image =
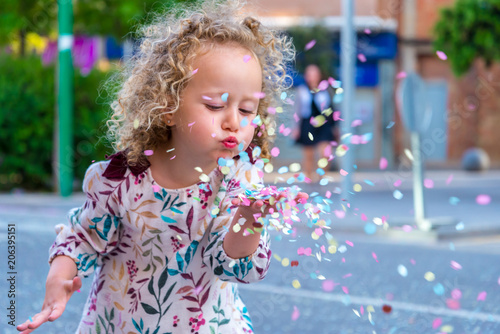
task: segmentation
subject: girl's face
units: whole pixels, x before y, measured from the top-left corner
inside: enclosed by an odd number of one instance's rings
[[[230,159],[247,148],[253,138],[255,128],[251,124],[257,114],[259,103],[259,94],[262,88],[262,72],[260,64],[250,50],[234,44],[221,45],[217,44],[206,52],[201,53],[194,61],[193,66],[195,73],[181,94],[181,104],[179,109],[172,117],[173,124],[172,133],[172,144],[177,152],[190,152],[189,158],[192,163],[206,170],[215,168],[219,157]]]

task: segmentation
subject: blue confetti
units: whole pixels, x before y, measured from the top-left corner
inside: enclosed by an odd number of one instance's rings
[[[377,227],[372,223],[367,223],[364,228],[365,233],[369,235],[373,235],[376,231]]]
[[[439,284],[436,284],[433,288],[435,294],[439,296],[440,296],[444,295],[445,291],[444,287],[441,283],[437,283]]]
[[[228,97],[228,93],[223,93],[225,94],[222,94],[221,98],[223,102],[227,102]]]

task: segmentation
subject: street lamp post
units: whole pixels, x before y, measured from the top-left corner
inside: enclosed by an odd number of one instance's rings
[[[352,177],[355,153],[350,144],[351,136],[347,135],[351,132],[351,125],[353,118],[354,106],[356,70],[355,66],[356,52],[356,33],[354,27],[354,0],[342,0],[342,8],[344,21],[341,33],[341,75],[343,92],[342,109],[342,144],[346,145],[349,149],[342,158],[341,163],[342,169],[347,172],[342,181],[342,199],[349,199],[349,192],[352,188]]]
[[[59,139],[58,160],[59,188],[61,196],[65,197],[71,195],[72,191],[73,177],[73,134],[72,130],[73,122],[73,73],[72,54],[71,54],[73,43],[73,11],[72,0],[58,0],[58,27],[59,31],[58,44],[58,85],[57,89],[58,113],[58,125]]]

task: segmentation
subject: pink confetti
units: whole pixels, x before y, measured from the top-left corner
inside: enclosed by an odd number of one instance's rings
[[[411,264],[414,265],[416,264],[416,261],[414,259],[410,259]]]
[[[361,219],[364,221],[367,221],[368,220],[366,214],[362,213],[361,215]]]
[[[325,244],[324,246],[323,244],[320,248],[320,250],[323,251],[321,252],[325,254],[326,252]]]
[[[350,246],[353,247],[353,243],[351,241],[347,240],[346,239],[345,243]]]
[[[321,228],[316,228],[314,231],[316,235],[320,236],[323,235],[323,232]]]
[[[462,295],[462,292],[458,289],[454,289],[451,291],[451,295],[452,299],[457,300],[461,299]]]
[[[382,170],[385,170],[387,168],[388,164],[388,162],[386,158],[385,157],[381,157],[379,164],[379,168]]]
[[[453,178],[453,174],[450,174],[446,181],[446,185],[448,185],[452,182]]]
[[[396,77],[398,79],[402,79],[407,77],[407,73],[403,71],[401,72],[399,72]]]
[[[477,301],[485,301],[487,295],[486,291],[483,291],[479,293],[477,297]]]
[[[188,123],[188,127],[192,127],[196,122],[191,122],[193,123]]]
[[[210,101],[211,99],[212,101],[212,98],[204,95],[203,94],[202,99]]]
[[[441,326],[442,322],[442,319],[441,318],[438,318],[434,319],[434,320],[432,324],[432,328],[435,329],[436,329]]]
[[[276,109],[272,107],[268,107],[267,111],[268,111],[269,114],[274,114],[272,115],[276,114]]]
[[[271,150],[271,154],[273,157],[277,157],[280,153],[280,151],[278,147],[273,147]]]
[[[349,175],[348,174],[348,172],[342,169],[341,169],[339,173],[343,176]]]
[[[339,111],[334,111],[333,114],[333,119],[336,121],[342,121],[344,120],[340,118],[341,112]]]
[[[217,134],[213,133],[210,135],[214,138],[217,136],[215,135]]]
[[[460,309],[460,302],[456,300],[452,299],[447,299],[446,301],[447,307],[451,309],[456,310]]]
[[[438,57],[442,60],[447,60],[447,56],[444,52],[440,51],[437,51],[436,53]]]
[[[322,287],[323,291],[328,292],[329,292],[333,291],[336,285],[339,285],[339,283],[336,283],[332,280],[327,280],[329,279],[322,281]]]
[[[500,285],[500,276],[497,281],[498,285]]]
[[[144,153],[146,156],[152,156],[154,153],[154,151],[152,150],[145,150]]]
[[[311,40],[311,41],[307,43],[305,47],[305,51],[307,51],[311,49],[316,44],[316,40]]]
[[[327,198],[330,198],[332,194],[329,190],[325,193],[325,197]]]
[[[297,124],[300,120],[300,117],[296,114],[298,113],[294,113],[293,118],[294,116],[294,120]]]
[[[328,88],[329,84],[327,80],[324,80],[319,83],[318,88],[321,91],[326,90]]]
[[[355,127],[363,125],[362,124],[362,120],[356,119],[358,120],[354,120],[351,124],[351,127]]]
[[[254,98],[255,97],[259,99],[262,99],[267,95],[263,92],[255,92],[254,94]]]
[[[251,58],[251,56],[250,55],[245,55],[243,58],[243,60],[246,64]]]
[[[332,86],[335,84],[336,80],[334,78],[330,77],[328,79],[329,84]]]
[[[424,179],[424,187],[425,187],[429,189],[433,188],[434,187],[434,183],[433,180],[429,179]]]
[[[291,316],[291,320],[294,321],[295,321],[299,318],[300,314],[300,313],[297,307],[295,305],[294,308],[293,312]]]
[[[379,262],[377,257],[376,253],[372,252],[372,257],[376,260],[377,264]]]
[[[367,28],[364,30],[365,34],[371,34],[371,30],[368,28]]]
[[[342,289],[344,293],[349,294],[349,290],[348,289],[346,286],[342,286]]]
[[[351,277],[352,275],[353,274],[349,273],[347,274],[342,277],[343,279]]]
[[[161,190],[160,186],[159,186],[155,184],[153,185],[152,186],[154,192],[159,192]]]
[[[360,314],[363,315],[364,313],[364,308],[362,305],[360,308]]]
[[[402,183],[403,182],[399,179],[395,181],[393,185],[396,187],[399,187]]]
[[[169,159],[172,160],[176,158],[176,155],[175,155],[171,158]]]
[[[359,61],[363,62],[363,63],[367,61],[366,56],[363,54],[358,54],[357,57],[359,60]]]
[[[477,204],[482,205],[488,205],[491,201],[491,197],[489,195],[481,194],[476,197],[476,200]]]
[[[198,72],[198,68],[192,71],[192,73],[193,75],[197,73]]]
[[[462,268],[462,266],[458,263],[457,262],[452,260],[451,263],[451,267],[456,270],[461,270]]]
[[[297,254],[300,255],[304,255],[309,256],[313,253],[312,252],[311,248],[307,247],[309,248],[300,247],[299,249],[298,247]]]
[[[337,217],[337,218],[342,219],[345,217],[345,212],[341,210],[334,210],[334,212]]]

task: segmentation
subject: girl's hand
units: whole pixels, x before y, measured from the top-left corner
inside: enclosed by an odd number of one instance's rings
[[[75,277],[71,280],[62,279],[55,277],[47,280],[45,298],[41,312],[32,317],[32,321],[28,320],[24,323],[17,326],[17,330],[21,332],[20,334],[26,334],[30,333],[47,321],[51,322],[60,317],[64,310],[69,299],[73,293],[81,288],[82,284],[80,277]]]

